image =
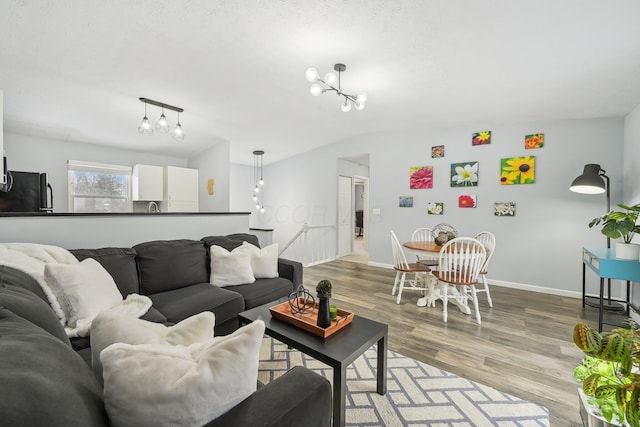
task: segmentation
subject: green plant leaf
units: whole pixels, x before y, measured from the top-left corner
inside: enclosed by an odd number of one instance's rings
[[[595,393],[598,387],[600,378],[601,376],[600,374],[594,373],[585,379],[583,383],[583,390],[586,395],[590,396],[594,396]]]
[[[616,393],[619,387],[620,386],[614,385],[602,385],[597,388],[594,394],[595,397],[599,399],[604,398],[615,396]]]

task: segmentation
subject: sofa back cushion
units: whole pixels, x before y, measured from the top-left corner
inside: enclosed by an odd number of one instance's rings
[[[132,248],[123,248],[107,247],[109,248],[89,249],[73,249],[69,251],[80,261],[82,261],[87,258],[92,258],[99,262],[112,277],[124,299],[129,294],[140,292],[139,288],[136,263],[136,251]]]
[[[17,315],[27,320],[43,329],[60,340],[67,345],[71,346],[70,342],[60,321],[55,313],[48,304],[32,292],[24,288],[6,283],[0,277],[0,306],[8,309]]]
[[[136,259],[138,268],[140,292],[146,295],[177,289],[196,284],[208,282],[209,278],[207,267],[207,256],[203,241],[184,240],[167,240],[146,242],[133,246],[137,254]]]
[[[39,327],[15,314],[6,308],[0,308],[0,385],[0,404],[1,424],[9,426],[108,426],[109,423],[102,398],[102,391],[90,368],[73,349]]]
[[[250,243],[259,248],[260,247],[259,242],[257,236],[251,234],[243,233],[237,233],[224,236],[206,236],[200,240],[204,242],[207,249],[214,245],[219,246],[231,251],[237,247],[242,245],[244,241]]]
[[[48,300],[39,283],[30,275],[20,270],[4,265],[0,265],[0,281],[3,283],[24,288],[32,292],[44,301],[48,303]]]

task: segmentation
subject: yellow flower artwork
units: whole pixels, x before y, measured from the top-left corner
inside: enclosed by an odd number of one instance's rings
[[[519,157],[505,158],[501,159],[501,165],[500,184],[504,185],[519,184],[531,184],[535,182],[535,156],[525,156]]]

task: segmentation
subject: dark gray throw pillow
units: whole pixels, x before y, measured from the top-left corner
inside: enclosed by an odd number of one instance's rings
[[[77,353],[55,337],[5,308],[0,308],[0,385],[0,424],[10,426],[108,426],[108,420],[102,397],[102,391],[92,371]]]
[[[203,242],[193,240],[183,239],[181,240],[174,240],[152,241],[139,244],[133,247],[137,254],[136,260],[138,267],[140,290],[143,295],[147,295],[177,289],[196,284],[209,282],[209,277],[207,271],[207,257]]]
[[[139,294],[139,288],[136,263],[135,259],[136,255],[136,251],[132,248],[123,248],[107,247],[109,248],[89,249],[73,249],[69,251],[80,261],[88,258],[92,258],[99,262],[112,277],[124,299],[131,293]]]
[[[200,240],[204,242],[207,249],[214,245],[222,247],[227,250],[230,251],[242,245],[243,241],[246,241],[254,245],[259,248],[259,243],[258,239],[255,235],[243,233],[237,233],[224,236],[206,236]]]
[[[0,306],[8,309],[17,315],[25,319],[38,326],[59,339],[64,343],[69,346],[71,345],[62,325],[55,313],[47,303],[30,291],[17,286],[0,283]]]

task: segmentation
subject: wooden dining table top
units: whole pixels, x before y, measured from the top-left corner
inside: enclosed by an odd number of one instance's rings
[[[440,252],[442,247],[438,245],[434,242],[416,241],[403,242],[403,246],[409,249],[414,250],[429,252]]]

